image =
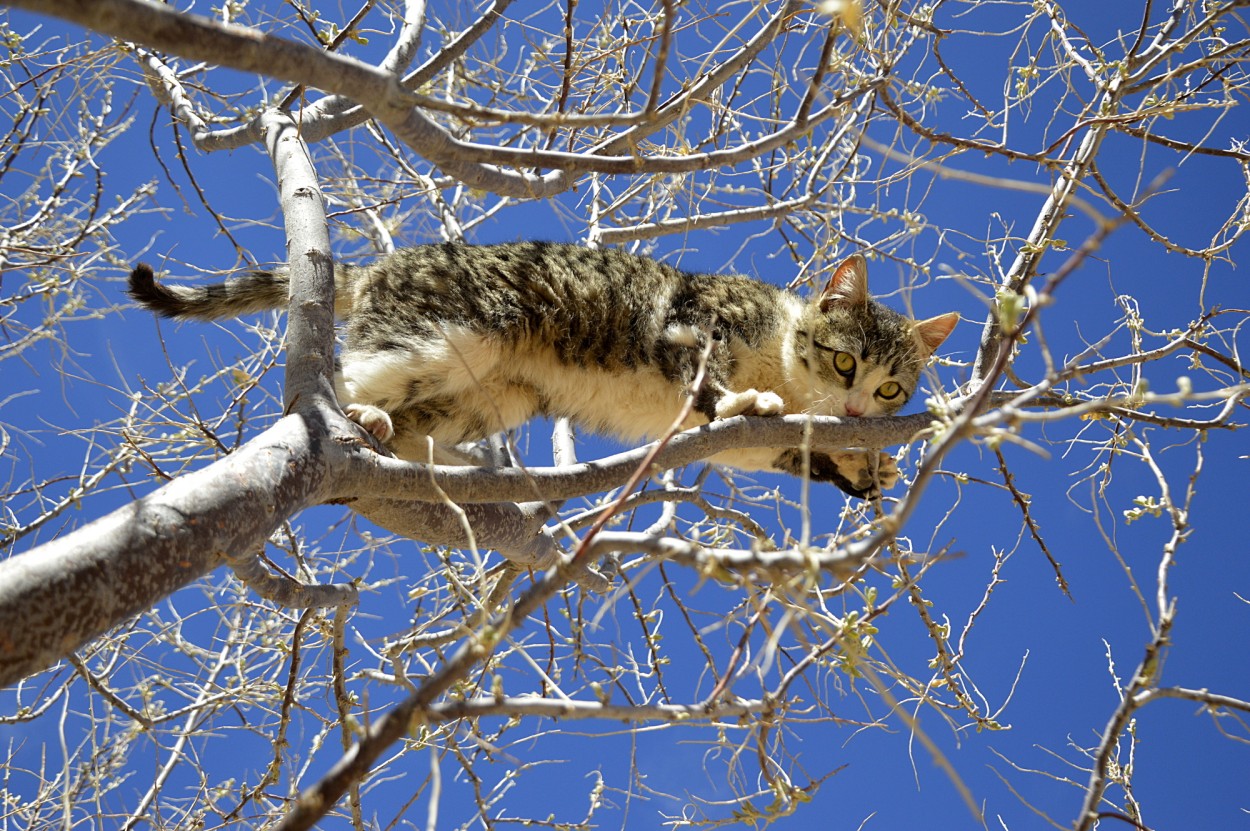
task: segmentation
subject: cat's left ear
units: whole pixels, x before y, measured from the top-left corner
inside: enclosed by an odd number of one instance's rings
[[[926,350],[926,354],[932,354],[950,334],[959,319],[959,313],[953,312],[914,323],[914,331]]]
[[[868,302],[867,279],[867,265],[864,257],[857,253],[843,261],[836,269],[820,296],[820,309],[823,313],[831,306],[838,304],[852,306],[863,306]]]

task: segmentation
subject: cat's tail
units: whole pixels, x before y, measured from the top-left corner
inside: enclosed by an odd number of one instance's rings
[[[141,262],[131,271],[127,294],[141,305],[161,316],[179,319],[215,320],[281,308],[287,306],[288,280],[285,274],[265,271],[253,271],[244,273],[220,283],[205,285],[190,285],[157,283],[152,267]]]

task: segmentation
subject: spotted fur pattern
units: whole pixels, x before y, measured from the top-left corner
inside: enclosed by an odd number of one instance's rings
[[[336,392],[346,412],[402,458],[428,460],[430,443],[453,445],[517,427],[534,416],[567,417],[582,428],[631,441],[654,438],[671,428],[692,389],[695,404],[683,428],[738,414],[812,413],[839,416],[882,416],[897,411],[914,391],[925,362],[954,326],[956,314],[915,322],[868,297],[865,261],[857,254],[843,263],[818,297],[810,301],[743,275],[694,273],[617,250],[595,250],[568,244],[524,242],[483,246],[450,243],[404,248],[367,266],[336,269],[336,311],[347,323]],[[150,267],[139,264],[131,275],[130,294],[145,307],[167,317],[216,319],[285,306],[288,281],[282,272],[250,272],[210,287],[158,283]],[[854,454],[766,448],[723,452],[712,460],[746,470],[773,469],[833,482],[854,495],[866,495],[897,477],[890,457],[874,481]]]

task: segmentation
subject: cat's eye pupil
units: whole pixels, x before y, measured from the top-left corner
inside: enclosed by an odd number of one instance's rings
[[[853,375],[856,364],[854,357],[848,353],[839,351],[834,355],[834,368],[841,374],[845,376],[849,376]]]
[[[879,388],[878,393],[882,398],[889,399],[896,398],[901,392],[901,386],[896,382],[891,381],[884,384]]]

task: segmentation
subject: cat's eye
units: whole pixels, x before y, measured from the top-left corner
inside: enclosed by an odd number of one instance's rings
[[[897,382],[891,381],[882,385],[877,391],[878,395],[887,400],[893,399],[899,396],[903,392],[901,387]]]
[[[835,353],[833,364],[835,368],[841,375],[849,377],[853,375],[855,370],[856,364],[855,358],[850,353],[839,351]]]

